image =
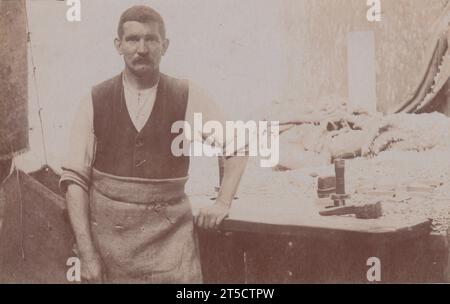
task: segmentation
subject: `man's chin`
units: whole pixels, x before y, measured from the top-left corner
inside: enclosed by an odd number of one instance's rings
[[[130,69],[133,74],[139,77],[147,77],[152,75],[156,72],[153,68],[146,66],[144,67],[135,67],[131,69]]]

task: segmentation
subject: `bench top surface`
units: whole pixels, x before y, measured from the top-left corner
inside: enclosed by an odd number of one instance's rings
[[[262,233],[323,238],[355,235],[382,240],[405,240],[424,236],[430,234],[431,224],[428,219],[420,218],[408,218],[392,215],[382,217],[378,219],[358,219],[353,216],[333,216],[325,217],[319,215],[320,206],[314,202],[298,202],[298,198],[286,196],[282,197],[254,196],[241,197],[233,202],[229,217],[222,225],[222,231],[239,232]],[[214,203],[213,196],[198,196],[191,198],[194,214],[201,208]]]

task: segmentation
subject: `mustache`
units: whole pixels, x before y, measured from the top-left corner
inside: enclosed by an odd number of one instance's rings
[[[139,58],[137,58],[133,60],[133,64],[150,64],[152,63],[150,59],[141,57]]]

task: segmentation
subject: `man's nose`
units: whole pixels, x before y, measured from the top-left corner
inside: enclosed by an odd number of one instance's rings
[[[149,52],[149,50],[144,39],[141,39],[139,42],[138,48],[137,51],[139,54],[145,54]]]

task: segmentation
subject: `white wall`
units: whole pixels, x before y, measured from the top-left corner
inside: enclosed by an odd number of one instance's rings
[[[282,95],[287,78],[285,63],[286,55],[283,33],[281,2],[269,0],[159,0],[147,1],[125,0],[81,0],[81,22],[69,23],[66,19],[67,5],[61,1],[46,0],[42,1],[27,1],[34,58],[37,69],[38,87],[44,119],[50,163],[57,167],[63,154],[74,109],[82,96],[88,94],[92,85],[118,74],[123,67],[122,59],[116,54],[113,44],[120,15],[125,9],[135,4],[147,4],[157,9],[165,18],[171,45],[162,65],[162,70],[171,75],[188,78],[200,84],[213,95],[226,111],[235,117],[245,119],[253,118],[268,104]],[[36,95],[33,82],[30,77],[30,119],[33,129],[31,133],[31,153],[20,160],[25,167],[30,168],[42,163],[42,148],[37,118]]]

